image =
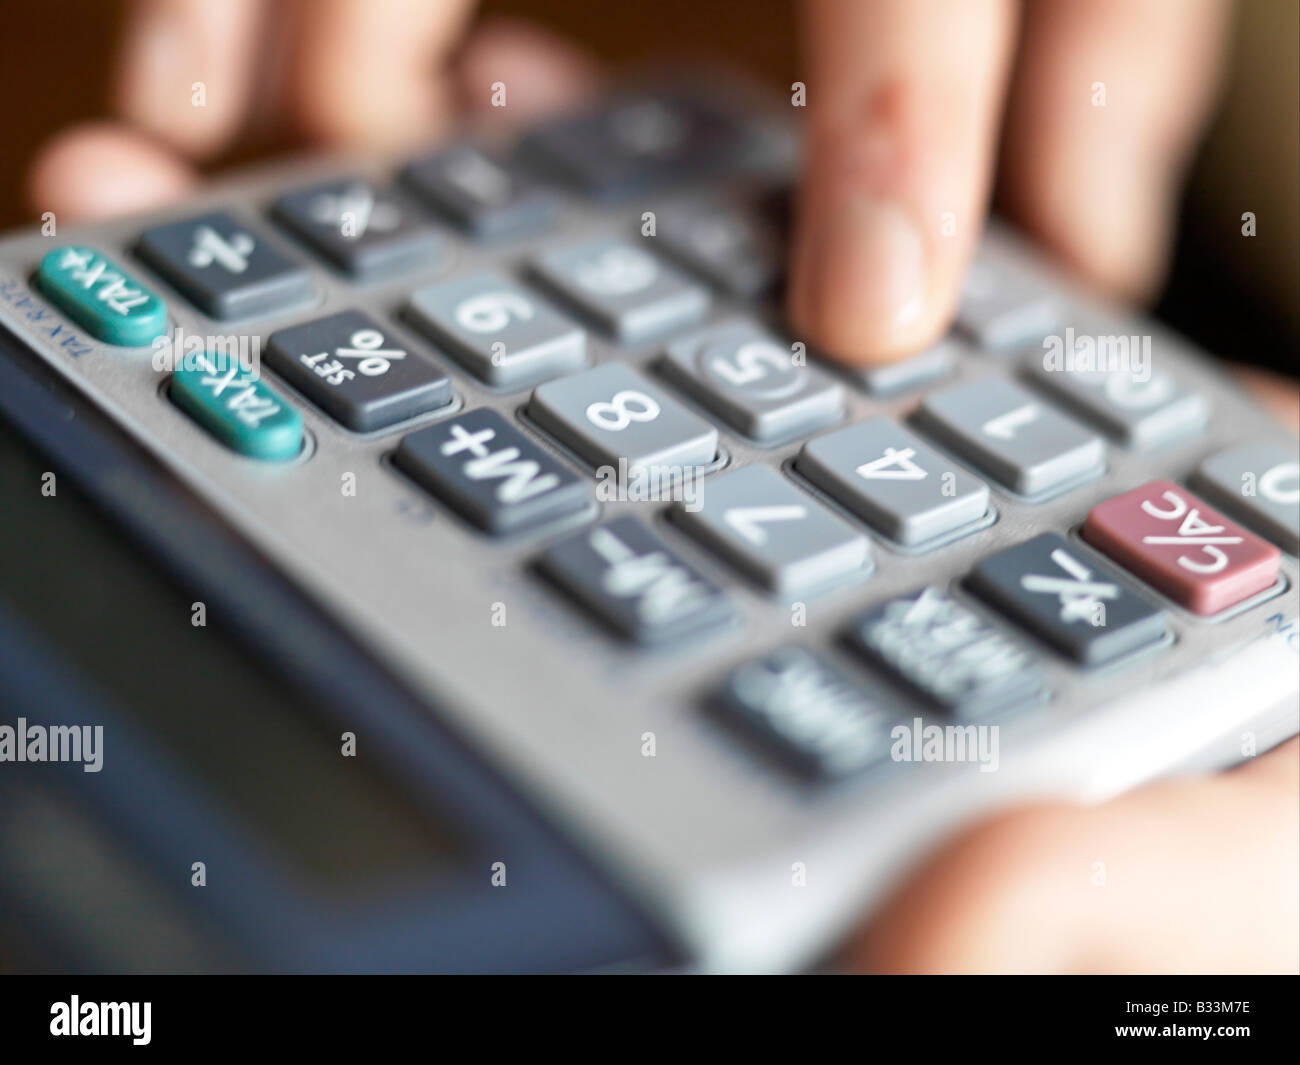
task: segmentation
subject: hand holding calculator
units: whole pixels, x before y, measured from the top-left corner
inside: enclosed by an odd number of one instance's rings
[[[788,967],[815,959],[921,848],[978,810],[1041,794],[1099,799],[1177,768],[1235,762],[1248,735],[1261,750],[1296,731],[1296,633],[1300,484],[1295,441],[1180,339],[1097,300],[1054,273],[1009,230],[990,229],[970,270],[953,332],[929,349],[889,365],[849,369],[792,332],[779,309],[797,143],[785,117],[731,90],[631,88],[511,139],[472,136],[396,162],[293,165],[215,186],[160,212],[0,243],[0,318],[18,348],[52,370],[204,512],[299,593],[542,818],[652,934],[644,955],[710,967]],[[426,928],[425,953],[398,961],[378,942],[356,948],[376,966],[442,967],[438,922]],[[330,964],[241,929],[262,965]],[[996,753],[953,754],[951,738],[994,728]],[[243,639],[285,640],[255,617],[238,618]],[[410,777],[420,753],[389,751],[392,776]],[[252,868],[264,808],[241,824]],[[387,886],[366,880],[354,898],[382,903]],[[946,738],[929,758],[919,732],[936,726]],[[218,558],[186,559],[220,583]],[[433,809],[431,796],[405,794],[402,807]],[[174,751],[158,763],[185,769],[193,755]]]

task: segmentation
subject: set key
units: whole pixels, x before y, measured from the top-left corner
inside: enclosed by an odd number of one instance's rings
[[[359,311],[347,311],[271,334],[266,357],[273,368],[302,393],[346,428],[359,432],[374,431],[446,405],[451,399],[450,380],[427,359],[409,349],[409,345]]]

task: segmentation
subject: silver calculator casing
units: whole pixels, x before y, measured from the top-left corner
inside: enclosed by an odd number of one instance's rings
[[[1153,323],[1128,319],[1125,333],[1150,334],[1160,366],[1211,400],[1208,429],[1149,455],[1109,446],[1104,477],[1033,506],[994,486],[995,524],[925,555],[906,554],[873,537],[875,569],[868,579],[807,602],[804,621],[733,574],[664,519],[668,503],[599,502],[597,520],[634,512],[729,590],[741,621],[715,636],[659,653],[624,646],[537,577],[529,563],[570,526],[502,543],[476,531],[392,468],[390,456],[403,433],[470,407],[494,406],[554,453],[564,453],[519,415],[529,393],[493,391],[399,321],[406,295],[420,285],[489,267],[520,278],[531,255],[563,239],[638,234],[643,212],[669,204],[671,194],[611,208],[566,198],[557,225],[531,239],[485,250],[448,233],[447,252],[436,268],[379,285],[351,285],[296,247],[316,277],[315,303],[235,326],[204,318],[131,254],[144,225],[218,208],[270,232],[267,206],[285,188],[345,172],[390,177],[393,169],[336,161],[275,168],[211,185],[183,205],[141,218],[13,234],[0,241],[0,319],[342,623],[549,815],[676,939],[701,970],[787,970],[813,964],[929,849],[962,825],[1008,803],[1044,796],[1096,802],[1168,772],[1227,766],[1294,733],[1300,725],[1300,568],[1284,553],[1279,586],[1260,604],[1215,622],[1198,619],[1167,600],[1174,642],[1115,669],[1084,673],[1041,647],[1051,696],[1042,704],[1000,721],[999,767],[988,773],[971,763],[884,764],[833,786],[809,785],[744,741],[707,709],[710,696],[731,666],[787,643],[819,648],[866,686],[873,674],[841,649],[837,637],[852,614],[929,582],[953,588],[980,558],[1049,529],[1073,536],[1091,505],[1159,476],[1186,483],[1203,459],[1230,444],[1285,435],[1214,363]],[[30,301],[64,318],[28,286],[37,263],[56,241],[89,244],[123,264],[167,297],[172,324],[192,334],[258,336],[350,308],[394,324],[451,373],[456,399],[446,410],[368,436],[346,432],[268,371],[272,385],[293,400],[305,420],[309,444],[296,462],[267,465],[230,453],[169,401],[148,349],[117,349],[88,339],[75,359],[29,319]],[[1087,308],[1097,308],[1003,232],[990,232],[980,254],[1014,257]],[[786,464],[802,442],[761,449],[720,426],[726,464]],[[911,413],[923,390],[883,400],[849,384],[849,419]],[[1030,353],[966,357],[943,384],[1017,371]],[[591,362],[622,359],[649,372],[663,341],[623,348],[591,332]],[[780,323],[772,308],[754,308],[715,293],[709,323],[744,314]],[[773,173],[790,166],[790,154],[775,151]],[[355,495],[340,490],[348,473],[355,475]]]

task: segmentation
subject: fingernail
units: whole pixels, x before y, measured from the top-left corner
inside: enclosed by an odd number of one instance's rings
[[[864,344],[888,343],[890,337],[906,333],[921,318],[926,299],[926,265],[923,238],[909,214],[899,204],[858,194],[849,197],[824,218],[811,250],[816,264],[816,300],[825,316],[843,323],[834,332],[862,334]]]

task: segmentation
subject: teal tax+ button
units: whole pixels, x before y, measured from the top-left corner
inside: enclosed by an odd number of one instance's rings
[[[301,448],[303,431],[301,416],[275,392],[232,359],[208,351],[200,355],[189,355],[172,376],[169,390],[172,401],[223,443],[240,454],[267,461],[284,461],[296,457]]]
[[[37,287],[76,322],[101,341],[118,346],[146,346],[163,333],[166,325],[166,308],[161,298],[95,250],[81,246],[64,246],[48,252],[41,261],[37,274]]]

